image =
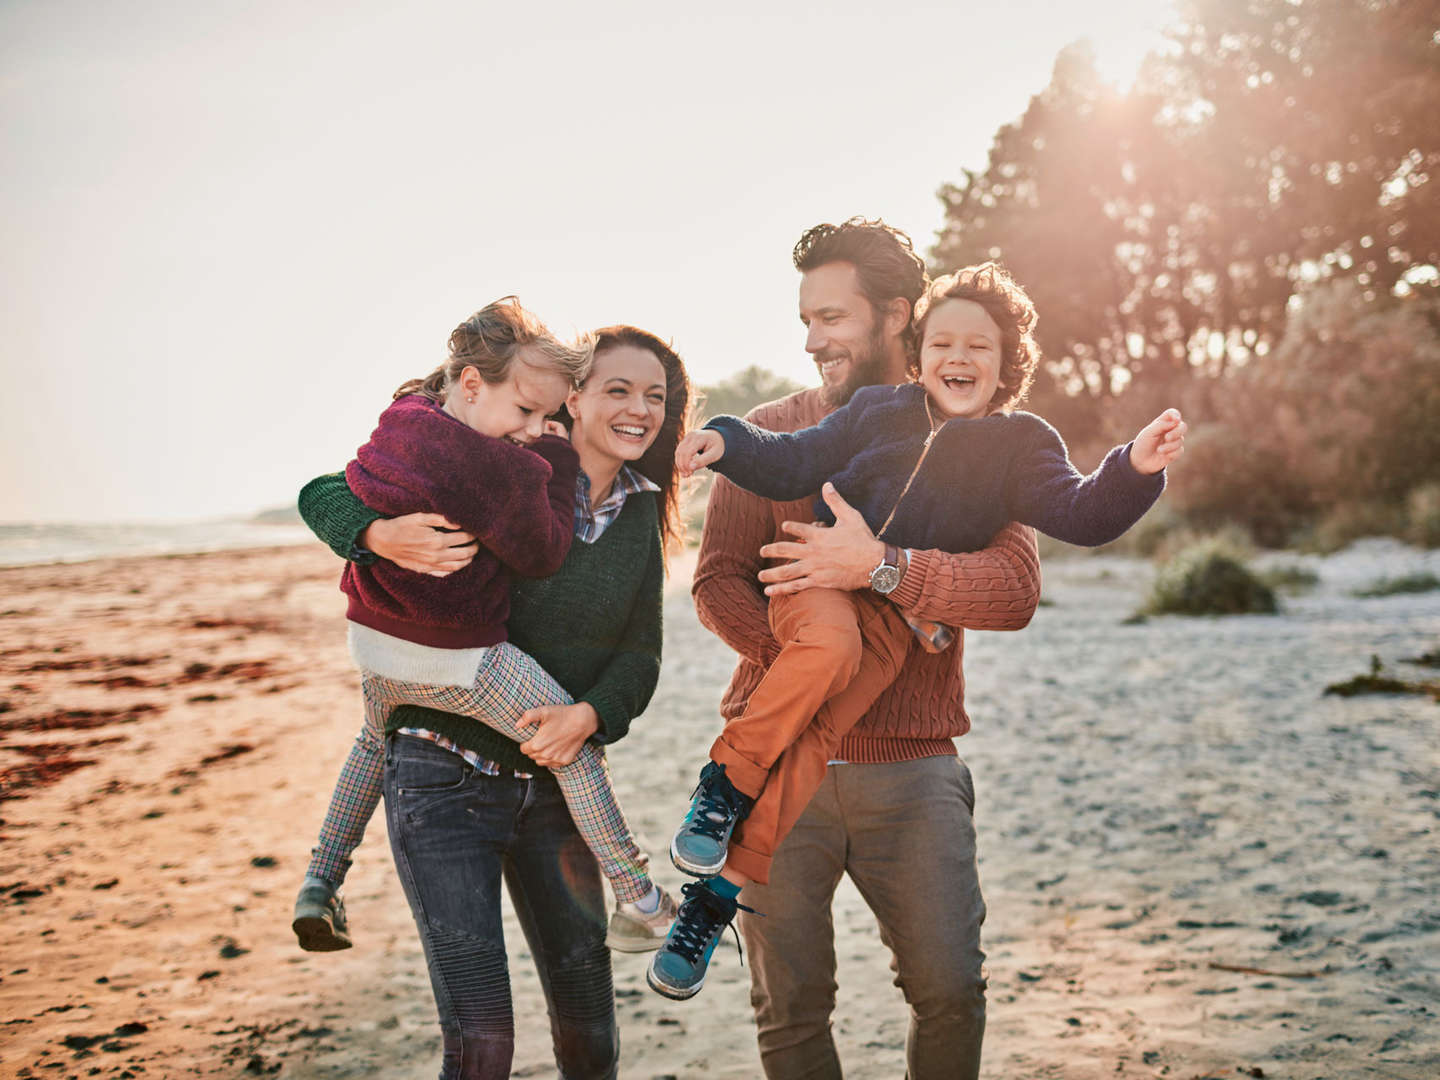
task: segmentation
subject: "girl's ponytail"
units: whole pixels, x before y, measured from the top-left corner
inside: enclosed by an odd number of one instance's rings
[[[498,384],[509,378],[511,364],[518,358],[534,367],[554,371],[562,375],[573,385],[579,385],[588,375],[593,358],[594,338],[587,335],[574,345],[561,343],[535,315],[522,307],[517,297],[507,296],[488,305],[468,318],[453,330],[448,340],[449,358],[425,378],[408,380],[395,391],[394,398],[419,393],[439,402],[444,401],[449,388],[467,367],[474,367],[485,383]]]

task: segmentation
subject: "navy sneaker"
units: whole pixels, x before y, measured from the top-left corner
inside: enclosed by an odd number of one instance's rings
[[[754,911],[736,900],[716,893],[706,881],[682,884],[681,890],[686,899],[680,906],[678,915],[666,939],[647,969],[647,984],[658,993],[674,1000],[686,1000],[697,994],[703,987],[708,964],[725,928],[731,926],[738,910]]]
[[[749,813],[755,800],[736,789],[725,775],[725,766],[711,761],[705,767],[692,797],[691,808],[671,841],[670,852],[673,865],[682,872],[699,877],[710,877],[718,874],[725,864],[728,852],[728,842],[734,829]]]
[[[307,875],[295,903],[292,927],[297,936],[301,949],[308,951],[336,951],[352,947],[343,901],[334,887],[323,879]]]

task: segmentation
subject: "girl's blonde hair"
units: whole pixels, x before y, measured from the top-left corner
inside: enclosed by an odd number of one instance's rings
[[[443,403],[449,390],[467,367],[474,367],[485,382],[491,384],[503,383],[510,375],[512,362],[519,360],[536,368],[561,374],[572,386],[577,386],[588,377],[595,348],[594,336],[587,334],[572,345],[559,341],[534,314],[523,308],[517,297],[510,295],[489,304],[457,326],[448,338],[449,358],[425,378],[408,380],[395,391],[394,398],[419,393]]]

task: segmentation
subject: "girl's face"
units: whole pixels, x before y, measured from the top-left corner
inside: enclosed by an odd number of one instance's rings
[[[466,367],[446,399],[445,409],[473,429],[485,435],[523,445],[532,442],[542,434],[545,418],[556,411],[564,401],[571,384],[559,373],[529,364],[521,354],[512,361],[507,379],[499,383],[486,383],[474,367]]]
[[[946,419],[960,417],[977,418],[987,415],[991,400],[1000,384],[999,375],[1002,361],[1000,328],[981,304],[965,299],[945,299],[932,308],[927,318],[920,353],[920,381],[934,406]]]
[[[665,420],[666,373],[659,359],[649,350],[621,343],[596,354],[589,377],[581,388],[572,391],[566,401],[573,420],[572,439],[583,465],[587,457],[611,463],[637,461],[655,440]]]

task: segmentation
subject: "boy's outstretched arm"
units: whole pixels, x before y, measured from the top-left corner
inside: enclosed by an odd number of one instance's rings
[[[1183,452],[1184,437],[1189,429],[1178,410],[1170,407],[1143,428],[1133,442],[1130,451],[1130,463],[1138,473],[1149,475],[1160,472],[1180,456]]]

